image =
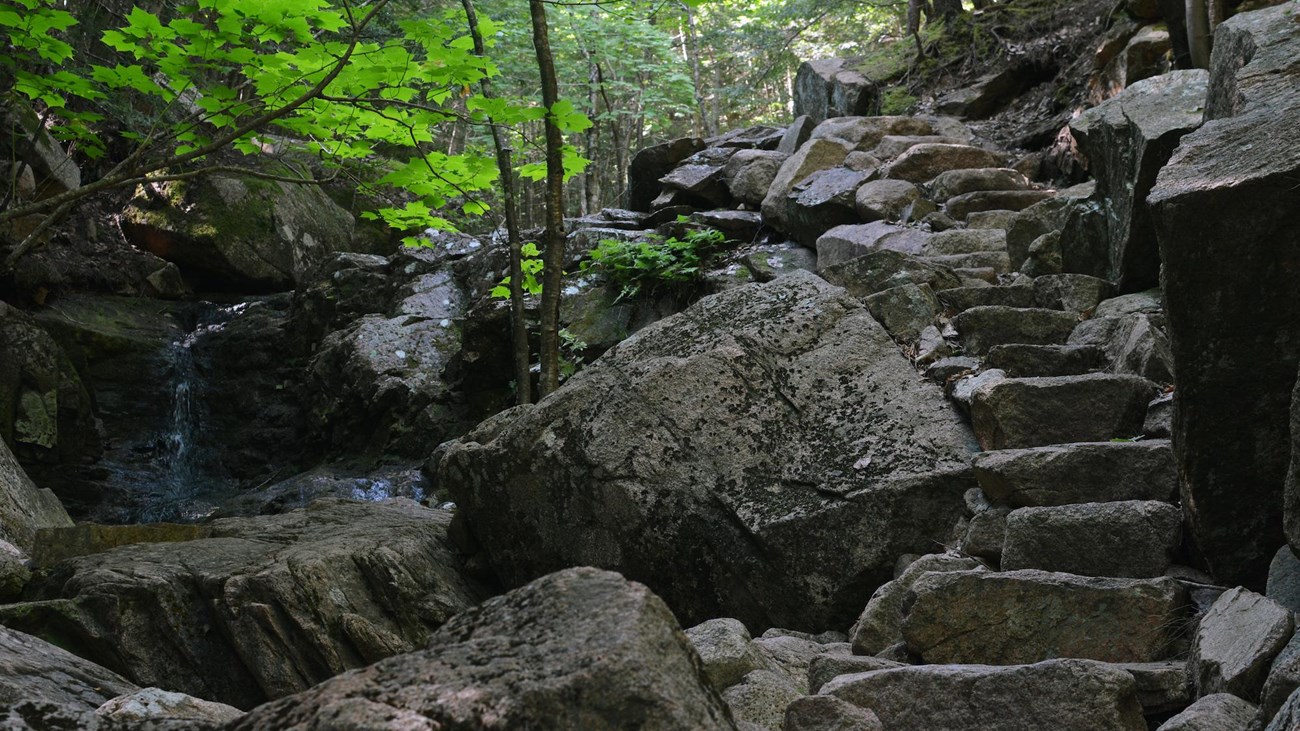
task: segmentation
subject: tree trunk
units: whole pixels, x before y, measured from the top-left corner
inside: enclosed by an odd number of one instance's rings
[[[961,0],[933,0],[933,14],[929,16],[931,21],[944,19],[961,14],[962,10]]]
[[[524,299],[521,244],[513,174],[512,151],[505,142],[502,132],[490,116],[488,120],[494,145],[501,184],[509,250],[509,265],[512,348],[517,403],[521,405],[532,402],[530,366],[531,362]],[[485,45],[478,27],[478,20],[472,0],[462,0],[476,55],[485,56]],[[479,81],[483,96],[489,99],[493,98],[490,80],[485,76]]]
[[[684,49],[692,70],[692,76],[696,106],[696,119],[695,132],[696,136],[712,136],[708,131],[708,116],[706,110],[701,74],[694,14],[692,9],[687,3],[680,3],[685,13],[687,24],[683,35]]]
[[[592,161],[584,175],[583,215],[594,213],[601,209],[600,194],[600,166],[595,163],[599,156],[599,126],[596,122],[598,115],[598,95],[601,79],[599,67],[589,55],[588,104],[587,113],[593,124],[585,131],[585,156]]]
[[[542,399],[559,388],[559,310],[565,242],[563,188],[564,182],[563,159],[563,136],[550,111],[558,101],[558,82],[549,40],[545,0],[529,0],[534,45],[539,69],[543,104],[549,112],[544,122],[547,175],[546,179],[543,288],[541,296],[541,371],[539,389]]]
[[[1209,5],[1206,0],[1186,0],[1186,30],[1191,60],[1195,68],[1208,68],[1211,52],[1211,32],[1209,10]]]

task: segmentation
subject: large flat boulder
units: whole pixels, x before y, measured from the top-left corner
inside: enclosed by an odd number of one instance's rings
[[[27,587],[26,602],[0,607],[0,623],[39,636],[44,636],[141,684],[179,691],[243,708],[305,689],[340,672],[419,647],[447,618],[479,601],[485,592],[462,577],[446,536],[450,513],[422,508],[412,502],[356,503],[329,499],[283,515],[219,520],[211,525],[211,538],[178,543],[138,544],[66,561]]]
[[[553,574],[457,615],[430,638],[426,648],[335,677],[305,692],[260,707],[226,728],[230,731],[301,731],[330,728],[344,729],[528,728],[609,730],[635,728],[690,731],[697,729],[735,729],[729,711],[703,676],[701,664],[666,605],[645,587],[608,572],[578,567]]]
[[[1172,437],[1182,468],[1184,510],[1199,558],[1219,581],[1262,590],[1271,556],[1283,541],[1281,496],[1290,453],[1288,409],[1300,359],[1300,301],[1295,298],[1295,272],[1300,270],[1300,113],[1300,38],[1294,33],[1300,9],[1289,3],[1227,19],[1217,30],[1203,127],[1183,137],[1148,197],[1160,246],[1170,340],[1178,377],[1178,412]],[[1300,545],[1300,519],[1291,518],[1291,545]]]
[[[1097,181],[1096,196],[1100,200],[1109,237],[1107,278],[1127,293],[1158,285],[1160,260],[1153,223],[1145,201],[1162,166],[1168,161],[1181,138],[1201,125],[1209,74],[1200,69],[1174,72],[1134,83],[1119,94],[1073,119],[1069,126]]]
[[[850,624],[864,596],[891,577],[892,562],[900,553],[925,551],[946,536],[961,511],[965,464],[975,444],[935,386],[921,382],[887,334],[859,302],[811,274],[798,272],[765,284],[742,287],[709,297],[619,344],[540,404],[501,415],[450,447],[438,471],[499,576],[511,587],[566,565],[594,565],[617,570],[654,588],[687,624],[718,616],[736,617],[755,630],[774,625],[816,631]]]
[[[827,684],[822,692],[872,710],[889,731],[1041,731],[1046,728],[1061,731],[1142,731],[1147,728],[1136,696],[1134,679],[1129,673],[1103,663],[1073,659],[1053,659],[1035,664],[1003,667],[984,665],[923,665],[842,676]]]
[[[902,629],[908,648],[929,663],[978,663],[1012,665],[1070,656],[1112,662],[1148,662],[1165,658],[1185,602],[1182,586],[1171,578],[1143,579],[1098,578],[1033,570],[1003,572],[967,571],[925,574],[912,585],[916,599],[906,611]]]

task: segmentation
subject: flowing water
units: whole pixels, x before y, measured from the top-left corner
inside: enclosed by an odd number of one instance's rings
[[[211,445],[205,444],[203,438],[207,411],[203,400],[208,377],[198,365],[195,352],[203,339],[218,333],[246,307],[247,303],[219,307],[201,302],[194,328],[168,345],[166,354],[167,369],[170,379],[166,394],[170,399],[170,418],[159,435],[152,463],[157,479],[147,505],[141,508],[138,518],[145,521],[171,520],[192,521],[207,517],[215,509],[211,498],[229,486],[222,477]]]

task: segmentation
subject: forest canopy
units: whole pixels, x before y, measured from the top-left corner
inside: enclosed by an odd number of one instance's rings
[[[226,147],[255,155],[297,146],[364,179],[405,190],[378,210],[394,227],[416,231],[426,226],[495,227],[496,217],[475,221],[498,197],[487,118],[509,130],[517,170],[526,178],[541,179],[542,115],[527,3],[517,0],[483,0],[476,4],[486,46],[485,58],[474,55],[461,3],[450,0],[385,0],[360,4],[319,0],[107,2],[81,5],[59,0],[0,0],[0,32],[5,46],[0,91],[30,101],[43,124],[68,144],[101,178],[125,158],[166,160],[169,164],[129,178],[201,167]],[[732,127],[789,121],[793,75],[802,58],[861,53],[880,41],[902,36],[906,4],[852,0],[713,0],[699,1],[547,2],[552,46],[569,145],[571,214],[619,204],[632,151],[673,136],[714,134]],[[540,197],[526,184],[522,189],[524,224],[541,221]],[[289,106],[328,75],[329,82],[315,97],[272,119],[258,119]],[[496,98],[488,101],[474,87],[481,78],[491,77]],[[582,176],[580,158],[597,161]],[[382,156],[387,169],[365,171]]]

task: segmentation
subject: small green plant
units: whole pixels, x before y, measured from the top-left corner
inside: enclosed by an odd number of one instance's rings
[[[664,238],[656,236],[636,241],[601,240],[582,266],[584,271],[593,270],[621,288],[618,300],[634,297],[648,287],[652,288],[662,283],[695,281],[700,276],[702,263],[713,248],[725,241],[725,235],[720,231],[709,229],[690,230],[683,238],[672,237]]]
[[[576,373],[586,361],[582,354],[589,348],[587,343],[566,328],[562,328],[559,333],[561,343],[560,371],[561,381],[566,380]]]
[[[521,247],[521,269],[523,276],[522,288],[523,292],[529,295],[539,295],[543,289],[539,276],[545,267],[539,248],[535,242],[526,242]],[[506,276],[490,292],[490,296],[498,298],[509,299],[511,295],[510,285],[512,277]]]

